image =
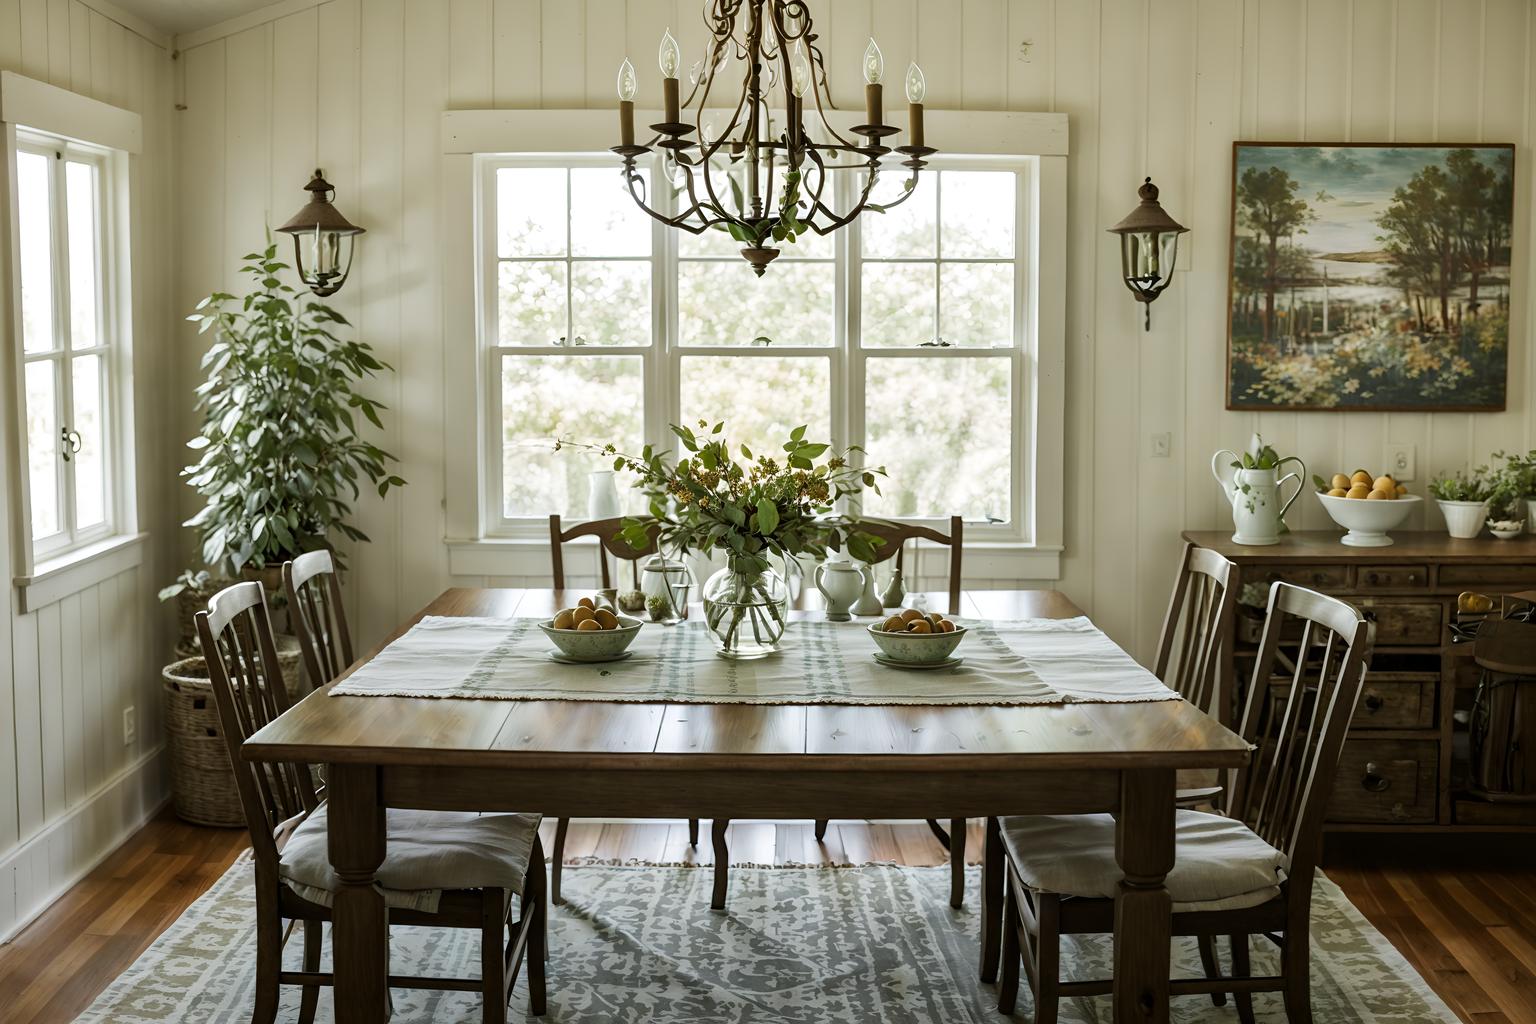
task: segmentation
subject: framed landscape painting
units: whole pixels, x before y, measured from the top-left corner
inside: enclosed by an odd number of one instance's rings
[[[1509,336],[1510,274],[1514,195],[1513,145],[1335,144],[1240,142],[1234,144],[1232,226],[1230,254],[1227,408],[1248,410],[1479,411],[1504,409]]]

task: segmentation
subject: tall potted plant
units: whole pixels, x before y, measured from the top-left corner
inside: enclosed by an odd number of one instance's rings
[[[406,482],[386,467],[396,456],[357,436],[357,415],[382,428],[379,412],[384,406],[356,390],[359,383],[390,367],[376,358],[367,343],[338,337],[337,329],[351,326],[338,310],[298,293],[281,278],[288,266],[278,260],[275,244],[247,255],[242,269],[254,286],[243,298],[217,291],[201,301],[189,319],[215,338],[201,361],[207,378],[196,390],[204,424],[187,446],[199,452],[198,461],[182,470],[187,481],[205,500],[203,508],[184,524],[199,530],[203,560],[216,572],[228,576],[259,574],[272,590],[272,574],[282,562],[302,552],[328,546],[336,535],[365,543],[369,538],[348,520],[364,480],[381,495]]]
[[[883,468],[859,469],[848,463],[849,450],[833,451],[828,443],[806,441],[806,426],[795,427],[777,456],[755,455],[746,444],[733,449],[724,432],[724,423],[699,422],[703,437],[687,426],[671,426],[685,450],[677,461],[647,444],[639,456],[619,452],[611,445],[599,446],[562,441],[557,444],[597,451],[614,458],[614,468],[634,472],[649,500],[649,516],[627,519],[621,536],[637,549],[647,546],[653,533],[662,548],[705,554],[723,548],[728,563],[705,582],[702,593],[706,624],[719,655],[734,659],[758,658],[776,652],[786,627],[789,596],[785,581],[772,569],[771,555],[786,560],[808,554],[820,557],[845,547],[855,559],[874,561],[876,538],[859,530],[855,521],[832,514],[839,500],[856,497],[865,486],[875,489]]]

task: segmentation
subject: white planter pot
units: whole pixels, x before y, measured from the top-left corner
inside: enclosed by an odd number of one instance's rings
[[[1526,499],[1527,512],[1526,521],[1526,532],[1536,534],[1536,497]]]
[[[1488,502],[1454,501],[1439,500],[1438,504],[1446,523],[1448,532],[1451,537],[1461,539],[1469,539],[1477,537],[1481,532],[1488,513]]]

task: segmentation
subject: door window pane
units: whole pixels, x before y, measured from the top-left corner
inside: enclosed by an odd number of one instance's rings
[[[865,407],[868,465],[885,465],[890,477],[881,481],[882,496],[866,495],[865,511],[875,516],[963,516],[969,520],[1010,520],[1012,410],[1009,357],[871,358],[868,362]]]
[[[938,175],[942,209],[941,246],[943,258],[1011,258],[1014,253],[1015,198],[1018,178],[1012,171],[943,171]]]
[[[503,262],[499,264],[498,285],[498,336],[501,345],[556,345],[567,333],[566,309],[567,301],[566,263],[541,260],[537,262]]]
[[[1009,346],[1013,340],[1012,317],[1014,281],[1013,263],[947,263],[940,264],[940,337],[949,344],[972,347]]]
[[[76,161],[66,163],[66,210],[68,238],[69,285],[71,345],[75,348],[90,348],[99,344],[98,321],[99,285],[97,271],[99,256],[97,249],[96,171],[92,165]]]
[[[60,456],[58,445],[59,430],[55,373],[56,361],[49,360],[26,364],[25,371],[29,482],[31,507],[32,533],[34,538],[50,536],[61,530],[59,475]]]
[[[643,345],[651,343],[651,267],[648,261],[579,261],[571,264],[572,329],[576,338],[589,345],[600,344]]]
[[[21,309],[23,325],[23,346],[26,353],[55,349],[53,297],[53,263],[50,215],[50,190],[49,159],[44,155],[27,152],[17,152],[17,169],[21,295]]]
[[[72,462],[75,480],[75,525],[79,530],[106,522],[106,439],[102,379],[102,356],[89,355],[72,359],[73,422],[68,426],[80,435],[80,451],[73,456]]]
[[[640,356],[503,356],[501,369],[503,513],[507,516],[586,516],[589,472],[612,467],[612,459],[569,448],[554,452],[554,440],[563,438],[602,444],[613,443],[622,451],[638,454],[643,444],[643,362]],[[621,504],[629,511],[640,510],[638,495],[620,478]]]
[[[807,424],[807,439],[830,441],[830,362],[821,357],[721,356],[689,356],[682,359],[680,409],[683,423],[694,423],[703,418],[712,425],[722,419],[733,449],[745,442],[755,455],[769,455],[783,460],[782,445],[793,428]]]
[[[830,346],[835,343],[834,318],[835,264],[775,261],[760,279],[743,260],[728,261],[681,261],[678,270],[679,335],[683,344],[728,345],[751,345],[761,336],[780,346]]]
[[[566,254],[567,248],[566,170],[562,168],[501,168],[496,173],[497,189],[496,205],[498,244],[498,256],[505,257],[554,256]]]
[[[931,263],[866,263],[863,268],[861,305],[862,313],[861,339],[864,347],[908,347],[935,340],[935,266]]]

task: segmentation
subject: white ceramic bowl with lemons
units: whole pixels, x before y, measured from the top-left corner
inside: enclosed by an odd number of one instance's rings
[[[1335,523],[1347,531],[1340,542],[1348,546],[1367,547],[1391,546],[1394,542],[1386,532],[1402,525],[1422,503],[1423,499],[1417,495],[1402,495],[1394,499],[1385,500],[1339,497],[1317,492],[1318,499]]]
[[[594,629],[588,630],[555,628],[553,619],[541,621],[538,625],[565,657],[573,661],[598,662],[615,660],[624,654],[641,629],[642,621],[623,615],[616,615],[617,625],[610,629]]]

